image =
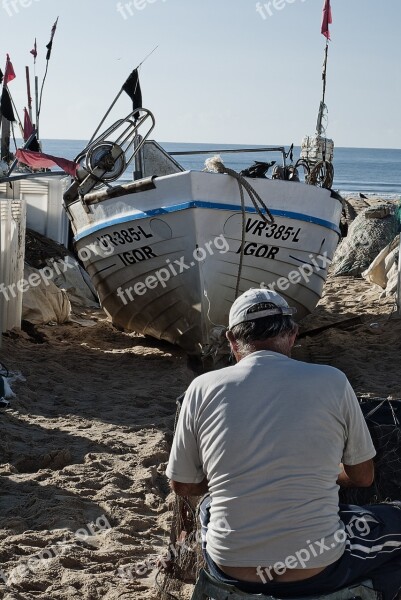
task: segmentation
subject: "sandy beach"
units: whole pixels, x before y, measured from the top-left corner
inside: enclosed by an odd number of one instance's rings
[[[172,493],[166,474],[181,399],[194,378],[205,370],[234,363],[225,333],[231,303],[252,286],[280,292],[294,311],[278,301],[275,312],[266,294],[255,295],[262,306],[238,305],[238,319],[293,314],[300,327],[291,355],[294,360],[336,367],[346,374],[361,403],[376,451],[373,485],[370,463],[350,470],[347,464],[373,455],[348,398],[342,399],[349,430],[342,459],[329,420],[317,419],[325,406],[338,425],[330,379],[306,381],[313,369],[276,370],[270,365],[252,381],[261,403],[248,390],[238,399],[246,416],[235,419],[226,398],[217,407],[227,422],[203,412],[208,447],[201,460],[215,460],[219,489],[227,505],[213,497],[214,550],[210,533],[207,544],[218,563],[247,567],[256,557],[270,579],[298,566],[318,568],[341,554],[339,530],[325,543],[333,506],[329,496],[341,459],[346,464],[338,494],[340,503],[365,504],[401,498],[401,136],[398,39],[401,2],[362,2],[279,0],[261,2],[134,0],[69,2],[29,0],[1,0],[3,61],[0,65],[0,600],[191,600],[197,575],[204,563],[198,514],[199,497],[182,498]],[[396,543],[383,532],[370,544],[347,542],[352,557],[379,559]],[[287,418],[291,399],[304,409],[312,389],[315,422]],[[263,504],[269,508],[266,553],[259,524]],[[370,520],[359,516],[343,522],[351,539],[351,525]],[[279,443],[263,427],[263,409]],[[296,454],[309,475],[297,486],[303,471],[292,457]],[[370,572],[378,597],[394,596],[381,589]],[[283,412],[270,402],[286,395]],[[309,539],[289,552],[304,531]],[[235,483],[225,491],[224,472]],[[297,571],[276,581],[297,580]],[[330,453],[327,462],[317,442]],[[275,382],[286,393],[273,393]]]
[[[26,381],[13,386],[18,396],[12,403],[12,409],[2,413],[0,419],[1,440],[0,555],[3,580],[0,584],[0,597],[10,600],[34,598],[100,598],[157,598],[151,587],[152,567],[141,576],[135,574],[136,566],[160,553],[167,544],[170,521],[167,502],[168,486],[163,474],[168,456],[175,411],[175,399],[189,383],[185,357],[173,347],[165,347],[152,340],[115,331],[100,310],[85,315],[93,320],[93,328],[74,325],[37,327],[42,343],[21,332],[4,337],[1,355],[9,369],[22,371]],[[132,581],[127,582],[118,575],[118,567],[128,564],[134,567]],[[28,557],[40,559],[27,566]],[[40,556],[44,549],[49,549],[47,557]]]
[[[38,326],[32,334],[14,331],[4,336],[0,356],[10,371],[20,371],[25,380],[12,384],[17,395],[9,409],[0,413],[1,486],[0,503],[0,597],[9,600],[134,599],[155,600],[161,596],[154,584],[154,558],[168,547],[172,515],[168,484],[164,474],[172,436],[177,397],[183,392],[193,376],[187,368],[185,354],[179,349],[133,333],[124,333],[113,328],[102,311],[86,309],[80,316],[91,323],[88,328],[73,322],[57,326]],[[296,359],[334,365],[346,373],[359,396],[401,398],[401,319],[396,313],[394,298],[380,298],[381,289],[362,280],[349,277],[329,277],[322,299],[312,315],[304,320],[294,354]],[[309,331],[350,319],[342,328],[333,326],[313,335],[304,335]],[[186,586],[177,597],[187,598],[192,586]]]

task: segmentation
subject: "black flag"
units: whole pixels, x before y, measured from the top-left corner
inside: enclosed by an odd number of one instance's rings
[[[142,108],[142,94],[139,79],[138,70],[134,69],[122,87],[122,88],[129,96],[133,102],[133,111],[138,108]]]
[[[0,104],[1,111],[2,115],[6,120],[11,121],[15,121],[15,118],[11,101],[9,93],[6,87],[4,85],[3,87]]]
[[[51,35],[49,43],[46,46],[47,50],[46,59],[48,61],[50,59],[51,55],[53,40],[56,31],[58,20],[58,16],[51,30]]]
[[[38,142],[36,135],[35,135],[31,141],[26,147],[25,149],[35,152],[41,152],[41,149]]]

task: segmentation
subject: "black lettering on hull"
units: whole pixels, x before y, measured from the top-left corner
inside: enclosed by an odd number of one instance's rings
[[[124,265],[124,266],[128,266],[152,258],[156,258],[157,256],[150,246],[145,246],[144,247],[129,251],[118,254],[119,258]]]
[[[236,253],[237,254],[241,253],[242,249],[244,256],[255,256],[256,258],[260,258],[275,259],[280,249],[279,247],[271,246],[265,245],[267,244],[259,245],[254,242],[249,242],[240,246]]]

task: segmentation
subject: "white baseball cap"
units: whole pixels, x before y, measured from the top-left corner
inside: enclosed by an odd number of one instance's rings
[[[296,313],[296,308],[290,307],[284,298],[274,291],[263,288],[251,288],[236,299],[230,310],[229,317],[229,329],[241,323],[255,320],[259,318],[276,315],[281,315],[288,316]],[[263,305],[265,304],[271,305],[265,307],[261,306],[259,310],[255,310],[258,305]]]

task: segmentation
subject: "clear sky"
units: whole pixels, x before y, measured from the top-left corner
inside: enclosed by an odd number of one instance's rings
[[[54,20],[59,17],[44,95],[40,128],[42,138],[88,139],[131,71],[155,46],[160,46],[141,68],[143,104],[155,114],[157,126],[153,137],[160,141],[250,144],[299,144],[304,135],[314,133],[321,92],[321,72],[325,39],[320,33],[323,0],[263,0],[259,5],[253,0],[69,0],[0,0],[0,54],[3,72],[6,53],[10,54],[17,77],[9,86],[20,113],[26,103],[25,65],[30,65],[33,79],[33,61],[29,51],[36,35],[38,43],[37,73],[41,81],[44,71],[46,46]],[[333,138],[337,146],[401,148],[401,95],[399,25],[401,21],[401,0],[331,0],[333,15],[328,74],[327,104],[329,109],[328,136]],[[125,93],[119,102],[115,116],[126,116],[132,104]]]

